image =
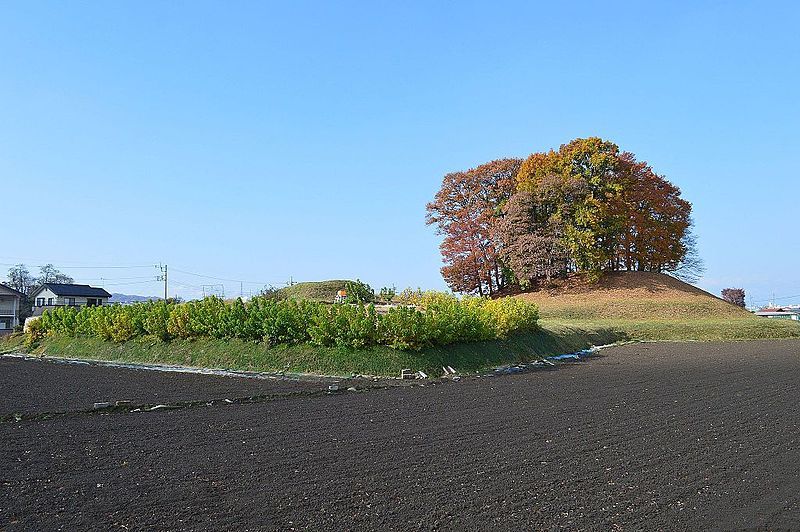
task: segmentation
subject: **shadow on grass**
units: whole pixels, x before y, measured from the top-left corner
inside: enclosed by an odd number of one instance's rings
[[[549,356],[576,352],[597,345],[603,345],[629,340],[628,335],[623,331],[612,327],[587,330],[573,327],[559,327],[552,329],[539,329],[533,332],[513,336],[505,340],[458,344],[427,349],[415,354],[417,366],[427,368],[431,371],[441,371],[441,366],[451,366],[462,373],[473,372],[484,368],[514,363],[522,363]]]

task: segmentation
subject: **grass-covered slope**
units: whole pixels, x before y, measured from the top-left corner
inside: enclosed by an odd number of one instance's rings
[[[598,282],[593,283],[585,276],[577,275],[542,286],[539,290],[520,294],[516,297],[538,304],[542,318],[576,319],[612,319],[641,320],[664,319],[741,318],[752,317],[750,313],[702,290],[665,274],[646,272],[618,272],[604,275]]]
[[[314,346],[310,344],[269,346],[265,344],[232,339],[224,340],[205,338],[193,340],[175,340],[164,342],[148,338],[139,338],[122,343],[107,342],[96,338],[75,338],[63,336],[47,336],[31,353],[60,357],[138,363],[151,363],[252,371],[309,373],[346,376],[354,373],[366,375],[398,376],[402,368],[425,371],[431,376],[440,376],[442,366],[451,366],[461,373],[468,373],[503,364],[530,361],[541,357],[577,351],[592,346],[624,341],[627,337],[619,330],[600,327],[592,330],[585,330],[567,325],[556,324],[538,331],[514,335],[505,340],[455,344],[425,349],[419,352],[398,350],[383,346],[375,346],[359,349]],[[0,352],[18,351],[22,348],[21,336],[14,339],[0,340]]]
[[[303,299],[322,302],[333,302],[337,292],[345,288],[347,280],[327,280],[329,281],[307,282],[303,282],[299,283],[279,289],[276,293],[277,296],[292,299]]]
[[[515,295],[539,306],[542,323],[546,326],[570,325],[585,329],[606,328],[619,329],[632,339],[651,340],[702,341],[800,337],[800,323],[760,318],[700,289],[664,274],[644,272],[619,272],[606,275],[594,284],[585,276],[575,275],[529,292]]]

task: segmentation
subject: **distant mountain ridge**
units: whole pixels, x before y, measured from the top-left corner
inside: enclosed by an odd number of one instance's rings
[[[161,298],[154,296],[150,296],[130,295],[118,293],[112,293],[112,297],[109,299],[109,303],[129,303],[144,302],[154,300],[158,300]]]

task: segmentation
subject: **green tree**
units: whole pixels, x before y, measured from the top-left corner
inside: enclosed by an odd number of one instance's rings
[[[379,295],[380,299],[385,302],[390,303],[396,294],[396,287],[392,286],[393,287],[384,287],[380,289]]]

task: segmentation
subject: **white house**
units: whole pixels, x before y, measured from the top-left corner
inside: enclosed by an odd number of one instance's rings
[[[757,316],[774,319],[786,319],[800,321],[800,309],[788,307],[784,308],[765,308],[753,313]]]
[[[20,301],[23,296],[23,294],[5,285],[0,283],[0,334],[8,334],[19,324],[19,315]]]
[[[101,306],[107,304],[111,295],[102,288],[98,288],[87,285],[50,283],[45,283],[34,291],[30,296],[34,303],[33,310],[33,316],[39,316],[45,310],[60,306],[70,306],[74,307],[89,306]]]

